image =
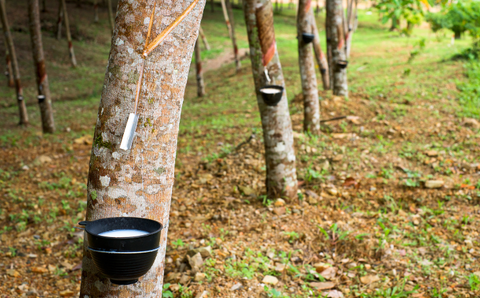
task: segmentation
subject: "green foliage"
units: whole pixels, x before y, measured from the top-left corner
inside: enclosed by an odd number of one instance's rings
[[[474,39],[478,39],[480,35],[480,2],[466,0],[468,1],[459,1],[446,7],[440,13],[431,13],[427,14],[426,19],[430,24],[433,31],[436,32],[442,29],[446,29],[454,32],[456,36],[460,36],[463,32],[469,32]]]
[[[173,293],[169,290],[167,289],[170,287],[170,283],[167,283],[163,285],[162,298],[173,298]]]
[[[426,1],[414,0],[380,0],[375,7],[376,7],[383,16],[381,21],[385,24],[390,20],[394,23],[393,25],[394,27],[400,24],[400,20],[404,18],[407,22],[407,26],[402,32],[409,36],[412,32],[414,25],[418,25],[422,22],[424,13],[422,3]]]
[[[467,80],[463,82],[457,84],[457,88],[461,91],[459,98],[461,104],[461,108],[460,115],[462,116],[469,117],[480,118],[480,63],[476,60],[472,59],[470,62],[465,65],[466,71]]]

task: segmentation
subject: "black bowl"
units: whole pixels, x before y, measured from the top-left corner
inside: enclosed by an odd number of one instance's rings
[[[123,285],[133,284],[150,269],[154,262],[159,248],[160,236],[163,227],[161,223],[150,219],[130,217],[116,217],[96,220],[91,222],[85,221],[80,222],[79,225],[84,225],[87,236],[88,251],[90,250],[93,260],[100,272],[110,279],[112,283]],[[110,237],[100,236],[101,233],[120,229],[129,229],[142,230],[148,232],[148,234],[131,237]]]
[[[106,218],[93,221],[83,221],[78,224],[80,225],[84,225],[87,233],[87,238],[89,247],[96,249],[107,251],[112,250],[112,251],[123,252],[142,251],[154,249],[159,246],[160,237],[160,233],[163,227],[159,222],[150,219],[130,217],[115,217],[111,218]],[[107,237],[98,235],[101,233],[119,229],[133,229],[146,231],[150,233],[141,236],[131,237]]]
[[[337,66],[338,67],[342,69],[343,69],[347,68],[348,64],[348,61],[346,60],[338,60],[336,64]]]
[[[89,247],[93,260],[99,271],[109,278],[112,283],[120,285],[126,285],[136,283],[138,279],[149,271],[155,261],[159,247],[153,250],[141,251],[128,253],[124,252],[118,252],[98,250]]]
[[[315,36],[314,34],[310,33],[302,33],[302,39],[305,44],[308,44],[314,40]]]
[[[269,106],[275,106],[281,101],[283,94],[284,87],[277,85],[267,85],[264,87],[260,88],[260,92],[265,103]],[[264,92],[268,89],[275,89],[279,91],[280,92],[272,93],[268,93]]]

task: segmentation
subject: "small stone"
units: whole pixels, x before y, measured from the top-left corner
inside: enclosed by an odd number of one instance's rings
[[[34,162],[34,164],[43,164],[52,162],[52,159],[49,157],[45,155],[40,155],[42,156],[37,157]]]
[[[192,269],[196,269],[198,270],[203,264],[203,259],[200,253],[198,253],[191,257],[187,255],[188,261]]]
[[[194,298],[207,298],[208,296],[208,292],[206,291],[204,291],[200,293]]]
[[[183,285],[184,285],[190,281],[190,276],[189,276],[185,274],[180,278],[179,283]]]
[[[268,275],[267,275],[263,278],[262,283],[268,284],[275,285],[278,283],[278,279],[276,277]]]
[[[337,189],[332,187],[333,188],[327,188],[326,191],[327,193],[333,196],[337,196],[338,192]]]
[[[286,208],[284,207],[277,207],[279,208],[274,208],[273,210],[274,214],[276,214],[278,216],[282,215],[286,213]]]
[[[235,291],[242,288],[244,286],[240,283],[238,283],[234,285],[230,288],[231,291]]]
[[[286,202],[282,199],[280,198],[276,200],[274,204],[275,207],[281,207],[285,206]]]
[[[331,289],[335,287],[335,283],[331,282],[311,282],[310,285],[318,290],[322,290]]]
[[[240,186],[239,188],[242,193],[247,196],[250,196],[255,194],[255,190],[252,188],[248,186]]]
[[[310,197],[308,197],[308,202],[310,205],[314,205],[318,203],[317,199],[313,197],[308,196]]]
[[[37,258],[37,255],[35,254],[28,254],[27,257],[30,258]]]
[[[70,297],[74,296],[74,292],[70,290],[64,290],[66,291],[62,291],[59,293],[61,297]]]
[[[24,171],[28,171],[29,169],[30,168],[26,165],[24,165],[24,167],[23,165],[21,169]]]
[[[426,155],[430,157],[434,157],[438,156],[438,152],[434,150],[430,150],[430,151],[425,152]]]
[[[279,263],[277,263],[275,267],[275,271],[278,272],[282,273],[285,269],[286,265],[285,267],[285,264]]]
[[[441,180],[430,180],[425,182],[425,187],[431,189],[441,188],[444,184],[445,182]]]
[[[205,259],[212,256],[212,250],[210,246],[206,246],[208,247],[201,247],[196,249],[192,249],[187,252],[188,257],[189,256],[193,256],[197,254],[198,253],[200,253],[203,259]]]
[[[195,280],[197,282],[199,282],[205,280],[206,276],[206,274],[199,272],[198,271],[195,275],[194,281]]]

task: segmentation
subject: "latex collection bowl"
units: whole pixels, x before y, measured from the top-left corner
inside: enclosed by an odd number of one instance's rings
[[[311,33],[302,33],[302,39],[305,44],[307,44],[311,43],[314,39],[315,35]]]
[[[338,62],[336,63],[339,68],[343,69],[347,68],[348,64],[348,61],[346,60],[338,60]]]
[[[116,217],[112,218],[106,218],[93,221],[83,221],[78,224],[84,226],[87,236],[88,249],[91,253],[94,263],[101,272],[110,279],[112,283],[123,285],[132,284],[138,281],[138,278],[146,274],[153,264],[156,258],[159,247],[161,232],[163,226],[158,222],[150,219],[130,217]],[[101,233],[114,230],[123,230],[127,229],[140,230],[148,232],[148,234],[130,237],[112,237],[100,236]]]
[[[281,100],[283,95],[284,87],[277,85],[267,85],[261,88],[260,87],[260,92],[265,103],[269,106],[276,106]],[[265,91],[269,89],[273,89],[278,90],[278,92],[272,93]]]

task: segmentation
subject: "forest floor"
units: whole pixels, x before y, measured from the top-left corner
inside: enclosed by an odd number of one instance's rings
[[[387,31],[373,16],[361,11],[359,30],[355,33],[349,69],[350,96],[346,99],[335,97],[329,92],[320,92],[322,120],[347,115],[343,120],[324,123],[321,136],[307,135],[302,132],[303,108],[296,47],[294,11],[284,9],[276,18],[277,41],[285,77],[295,138],[299,187],[298,199],[291,201],[266,197],[262,133],[249,62],[245,59],[238,74],[231,63],[205,75],[207,97],[197,99],[195,78],[188,81],[178,144],[175,187],[173,192],[166,260],[165,284],[175,297],[480,297],[480,248],[478,228],[480,217],[480,196],[479,121],[464,116],[478,115],[478,111],[460,104],[461,93],[457,86],[466,82],[464,62],[450,59],[452,55],[468,47],[470,40],[462,40],[451,46],[449,37],[435,35],[419,28],[411,38]],[[87,173],[94,126],[109,48],[108,27],[105,8],[101,8],[101,23],[93,26],[91,6],[76,7],[74,3],[67,4],[75,17],[72,23],[79,67],[70,69],[66,41],[53,39],[56,6],[44,15],[44,41],[58,133],[42,136],[38,109],[34,102],[35,86],[23,2],[12,3],[14,36],[21,62],[29,113],[32,126],[19,129],[13,92],[2,77],[0,84],[1,103],[0,146],[0,297],[62,297],[79,296],[83,236],[73,228],[85,218]],[[220,11],[213,13],[207,8],[202,26],[213,49],[201,54],[210,60],[231,48]],[[248,48],[241,10],[234,10],[240,48]],[[199,267],[191,268],[187,256],[201,251],[202,261]]]

